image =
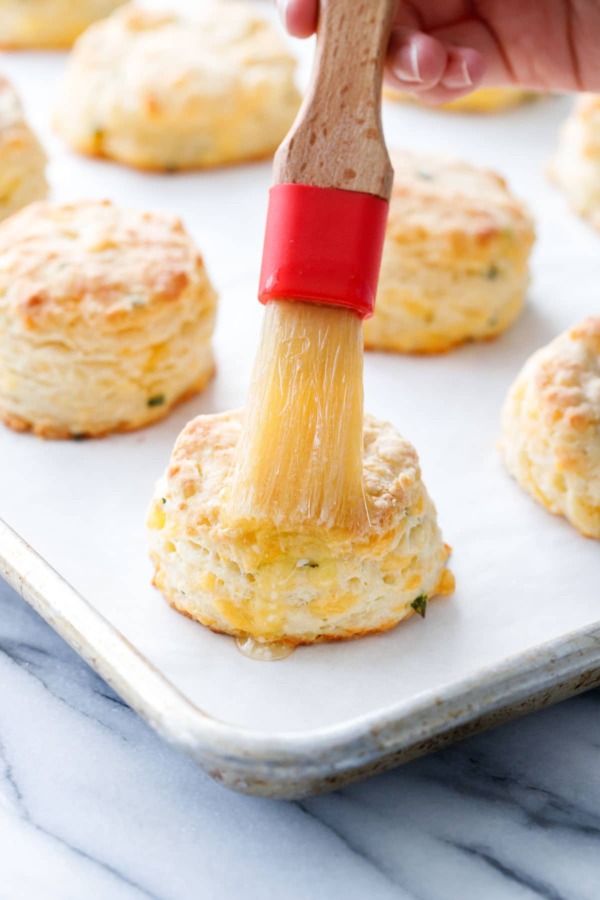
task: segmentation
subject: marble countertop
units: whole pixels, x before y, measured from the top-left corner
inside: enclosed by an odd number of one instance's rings
[[[551,900],[598,900],[600,896],[600,691],[595,691],[340,792],[301,802],[267,801],[229,793],[155,735],[8,587],[0,582],[0,900],[138,900],[194,900],[342,898],[346,900],[504,900],[540,898]]]

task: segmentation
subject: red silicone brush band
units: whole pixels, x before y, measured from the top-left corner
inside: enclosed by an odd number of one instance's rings
[[[352,309],[364,319],[373,314],[389,204],[384,200],[370,194],[296,184],[280,184],[271,188],[258,298],[263,304],[276,299],[297,299]]]

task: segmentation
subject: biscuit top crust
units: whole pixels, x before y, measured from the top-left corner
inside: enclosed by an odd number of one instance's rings
[[[179,16],[174,12],[154,12],[127,5],[108,18],[92,26],[76,44],[75,57],[90,77],[97,77],[98,107],[103,108],[109,96],[121,96],[123,104],[130,112],[137,107],[151,117],[179,118],[188,111],[192,115],[205,96],[218,97],[230,92],[241,79],[247,78],[252,87],[262,68],[266,76],[273,74],[273,66],[278,66],[291,75],[297,65],[282,40],[267,21],[258,17],[247,4],[229,3],[200,3],[188,16]],[[116,77],[107,76],[110,70]]]
[[[525,241],[528,248],[533,238],[533,222],[525,205],[511,195],[504,179],[493,172],[439,155],[418,154],[405,151],[392,151],[391,158],[395,173],[388,231],[398,242],[439,237],[450,238],[454,236],[484,242],[500,237],[515,242]]]
[[[532,374],[535,389],[541,404],[541,415],[546,423],[554,429],[568,430],[575,440],[588,434],[596,437],[600,443],[600,317],[590,317],[560,336],[532,356],[524,371],[525,378],[528,370]]]
[[[30,328],[47,324],[68,324],[81,319],[117,321],[141,315],[150,307],[174,302],[193,284],[197,290],[209,287],[202,259],[178,218],[162,213],[141,212],[121,209],[107,201],[88,201],[71,204],[34,203],[0,224],[0,313],[21,317]]]
[[[217,415],[197,417],[186,426],[177,440],[167,474],[169,496],[183,513],[192,531],[202,527],[219,525],[242,422],[242,410],[238,410]],[[366,415],[364,429],[364,485],[370,524],[368,535],[345,535],[346,540],[369,544],[382,540],[390,533],[403,528],[409,514],[418,517],[423,511],[424,496],[418,459],[415,449],[399,435],[391,425]]]

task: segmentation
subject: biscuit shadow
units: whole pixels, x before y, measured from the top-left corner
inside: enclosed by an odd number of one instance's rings
[[[480,341],[468,343],[452,352],[452,365],[461,366],[466,361],[473,362],[473,366],[483,366],[487,372],[500,371],[509,371],[514,368],[515,374],[530,355],[556,337],[562,330],[555,317],[543,308],[543,303],[530,298],[521,316],[508,330],[489,341]]]
[[[520,355],[524,358],[550,341],[560,332],[555,319],[544,308],[542,299],[530,297],[521,316],[510,329],[492,343],[493,348],[516,356]]]
[[[207,415],[225,411],[228,407],[223,405],[221,387],[218,383],[218,375],[215,375],[204,390],[178,406],[170,413],[169,418],[171,424],[180,430],[192,419],[199,415]]]

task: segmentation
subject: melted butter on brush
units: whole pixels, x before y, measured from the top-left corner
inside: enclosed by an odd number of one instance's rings
[[[245,656],[256,661],[277,661],[289,657],[294,651],[296,647],[280,642],[261,642],[249,637],[237,637],[236,644],[241,653]]]
[[[339,528],[354,534],[367,532],[368,518],[362,483],[363,449],[363,346],[361,319],[351,311],[302,302],[274,301],[266,306],[265,317],[225,512],[229,522],[268,521],[276,527],[295,528],[308,524],[321,528]]]
[[[368,533],[369,521],[363,487],[363,338],[360,318],[352,311],[299,302],[273,301],[267,307],[234,467],[222,511],[223,524],[238,531],[241,570],[254,572],[258,600],[251,610],[239,610],[226,598],[220,601],[221,613],[240,631],[256,636],[236,641],[241,652],[252,659],[271,660],[287,657],[294,649],[278,640],[284,631],[286,610],[281,598],[281,584],[293,576],[296,565],[315,566],[312,581],[319,580],[324,611],[331,601],[331,565],[327,565],[327,542],[336,536],[343,541]]]

